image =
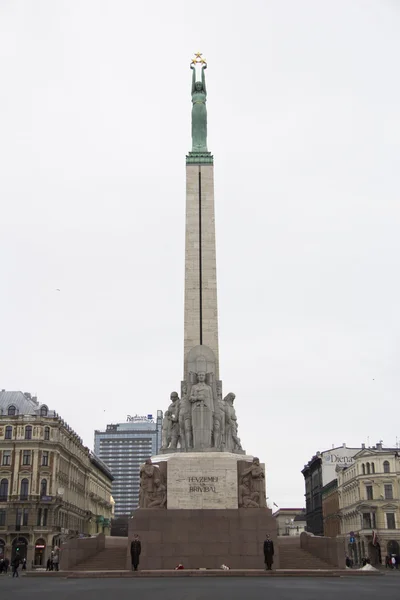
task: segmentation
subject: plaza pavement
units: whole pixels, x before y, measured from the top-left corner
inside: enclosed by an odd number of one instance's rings
[[[88,579],[38,578],[19,577],[18,579],[2,576],[0,580],[0,596],[17,600],[76,600],[110,600],[116,596],[119,600],[131,600],[136,597],[142,600],[242,600],[246,598],[253,600],[332,600],[371,600],[382,596],[386,600],[398,600],[400,596],[400,577],[388,576],[377,577],[297,578],[209,578],[155,579],[151,578],[111,579]]]

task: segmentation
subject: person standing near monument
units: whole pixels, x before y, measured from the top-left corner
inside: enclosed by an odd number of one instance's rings
[[[270,538],[269,534],[267,532],[266,537],[266,538],[264,542],[264,561],[266,566],[265,567],[266,570],[272,570],[273,559],[274,553],[274,546],[273,542]]]
[[[134,571],[138,570],[139,561],[141,552],[141,542],[138,535],[136,534],[135,533],[133,541],[131,543],[131,547],[130,549],[132,566]]]

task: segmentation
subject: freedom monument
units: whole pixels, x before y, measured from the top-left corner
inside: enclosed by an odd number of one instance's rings
[[[276,524],[266,504],[265,470],[258,458],[246,454],[240,442],[234,392],[224,396],[219,371],[217,287],[215,236],[213,157],[207,148],[207,94],[205,74],[207,63],[199,52],[190,64],[192,72],[192,149],[186,157],[186,225],[185,258],[184,355],[184,366],[180,392],[171,392],[169,405],[164,414],[160,455],[147,460],[140,470],[140,486],[139,507],[129,522],[129,543],[137,533],[142,541],[141,569],[173,569],[179,562],[186,568],[219,568],[223,563],[232,568],[262,568],[262,545],[267,532],[275,540]],[[279,567],[279,558],[276,553],[274,566]]]

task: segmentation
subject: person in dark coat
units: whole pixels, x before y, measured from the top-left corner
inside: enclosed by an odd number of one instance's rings
[[[135,534],[134,537],[133,541],[131,543],[131,558],[133,570],[137,571],[138,570],[139,560],[141,552],[141,543],[137,534]]]
[[[4,560],[4,564],[3,569],[7,575],[8,572],[9,564],[9,562],[10,562],[8,558],[6,558]]]
[[[268,570],[272,570],[273,559],[274,553],[274,547],[273,542],[270,538],[269,534],[267,534],[264,543],[264,549],[265,569]]]
[[[12,563],[13,571],[12,577],[19,577],[18,569],[20,564],[20,559],[19,555],[16,555]]]

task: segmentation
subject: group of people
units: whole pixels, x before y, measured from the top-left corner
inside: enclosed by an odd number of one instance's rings
[[[0,574],[5,573],[7,575],[10,564],[10,562],[8,558],[1,558],[0,561]]]
[[[26,558],[21,558],[18,552],[11,562],[12,572],[12,577],[19,577],[18,571],[21,564],[22,566],[22,570],[26,570],[27,563]],[[10,562],[8,558],[2,558],[0,561],[0,574],[7,574],[10,566]]]
[[[399,567],[399,556],[394,554],[390,556],[388,554],[385,558],[385,568],[398,569]]]
[[[47,561],[46,567],[46,571],[58,571],[59,569],[59,550],[57,545],[51,553]]]

